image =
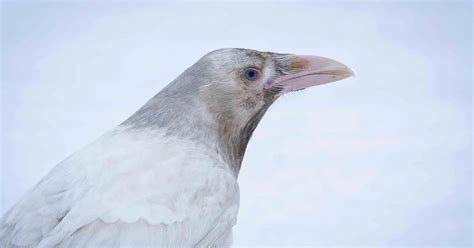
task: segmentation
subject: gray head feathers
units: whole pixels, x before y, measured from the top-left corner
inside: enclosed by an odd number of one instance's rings
[[[334,81],[351,76],[353,71],[336,61],[325,58],[313,56],[297,56],[289,54],[281,54],[244,49],[220,49],[209,53],[203,57],[167,86],[120,126],[132,128],[158,128],[165,129],[167,134],[184,137],[208,146],[216,150],[238,173],[245,151],[248,142],[257,125],[270,105],[284,92],[300,90],[315,85]],[[251,78],[246,74],[248,70],[252,70]]]

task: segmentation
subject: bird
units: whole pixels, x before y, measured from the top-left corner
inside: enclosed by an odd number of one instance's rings
[[[228,247],[232,245],[232,229],[237,220],[240,194],[237,180],[247,145],[259,122],[272,104],[281,96],[289,92],[299,91],[309,87],[341,80],[353,76],[353,71],[342,63],[325,57],[268,52],[239,48],[223,48],[207,53],[149,100],[129,118],[94,141],[71,155],[58,164],[20,199],[2,218],[0,224],[0,247]]]

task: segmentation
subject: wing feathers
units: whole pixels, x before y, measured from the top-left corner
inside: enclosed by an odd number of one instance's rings
[[[51,247],[57,246],[74,247],[99,247],[142,246],[194,246],[198,244],[213,244],[230,229],[237,213],[238,201],[238,186],[234,174],[217,155],[210,153],[208,148],[157,132],[114,130],[61,163],[15,206],[3,219],[0,228],[0,247],[28,246]]]

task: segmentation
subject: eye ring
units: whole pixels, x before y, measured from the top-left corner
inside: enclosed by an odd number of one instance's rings
[[[248,81],[252,81],[250,82],[257,81],[260,77],[260,71],[258,69],[251,67],[247,68],[243,71],[243,77]]]

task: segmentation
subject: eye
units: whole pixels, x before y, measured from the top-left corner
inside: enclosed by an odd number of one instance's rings
[[[259,75],[260,73],[257,69],[253,68],[249,68],[245,69],[243,74],[244,74],[245,79],[249,81],[255,81],[259,79]]]

